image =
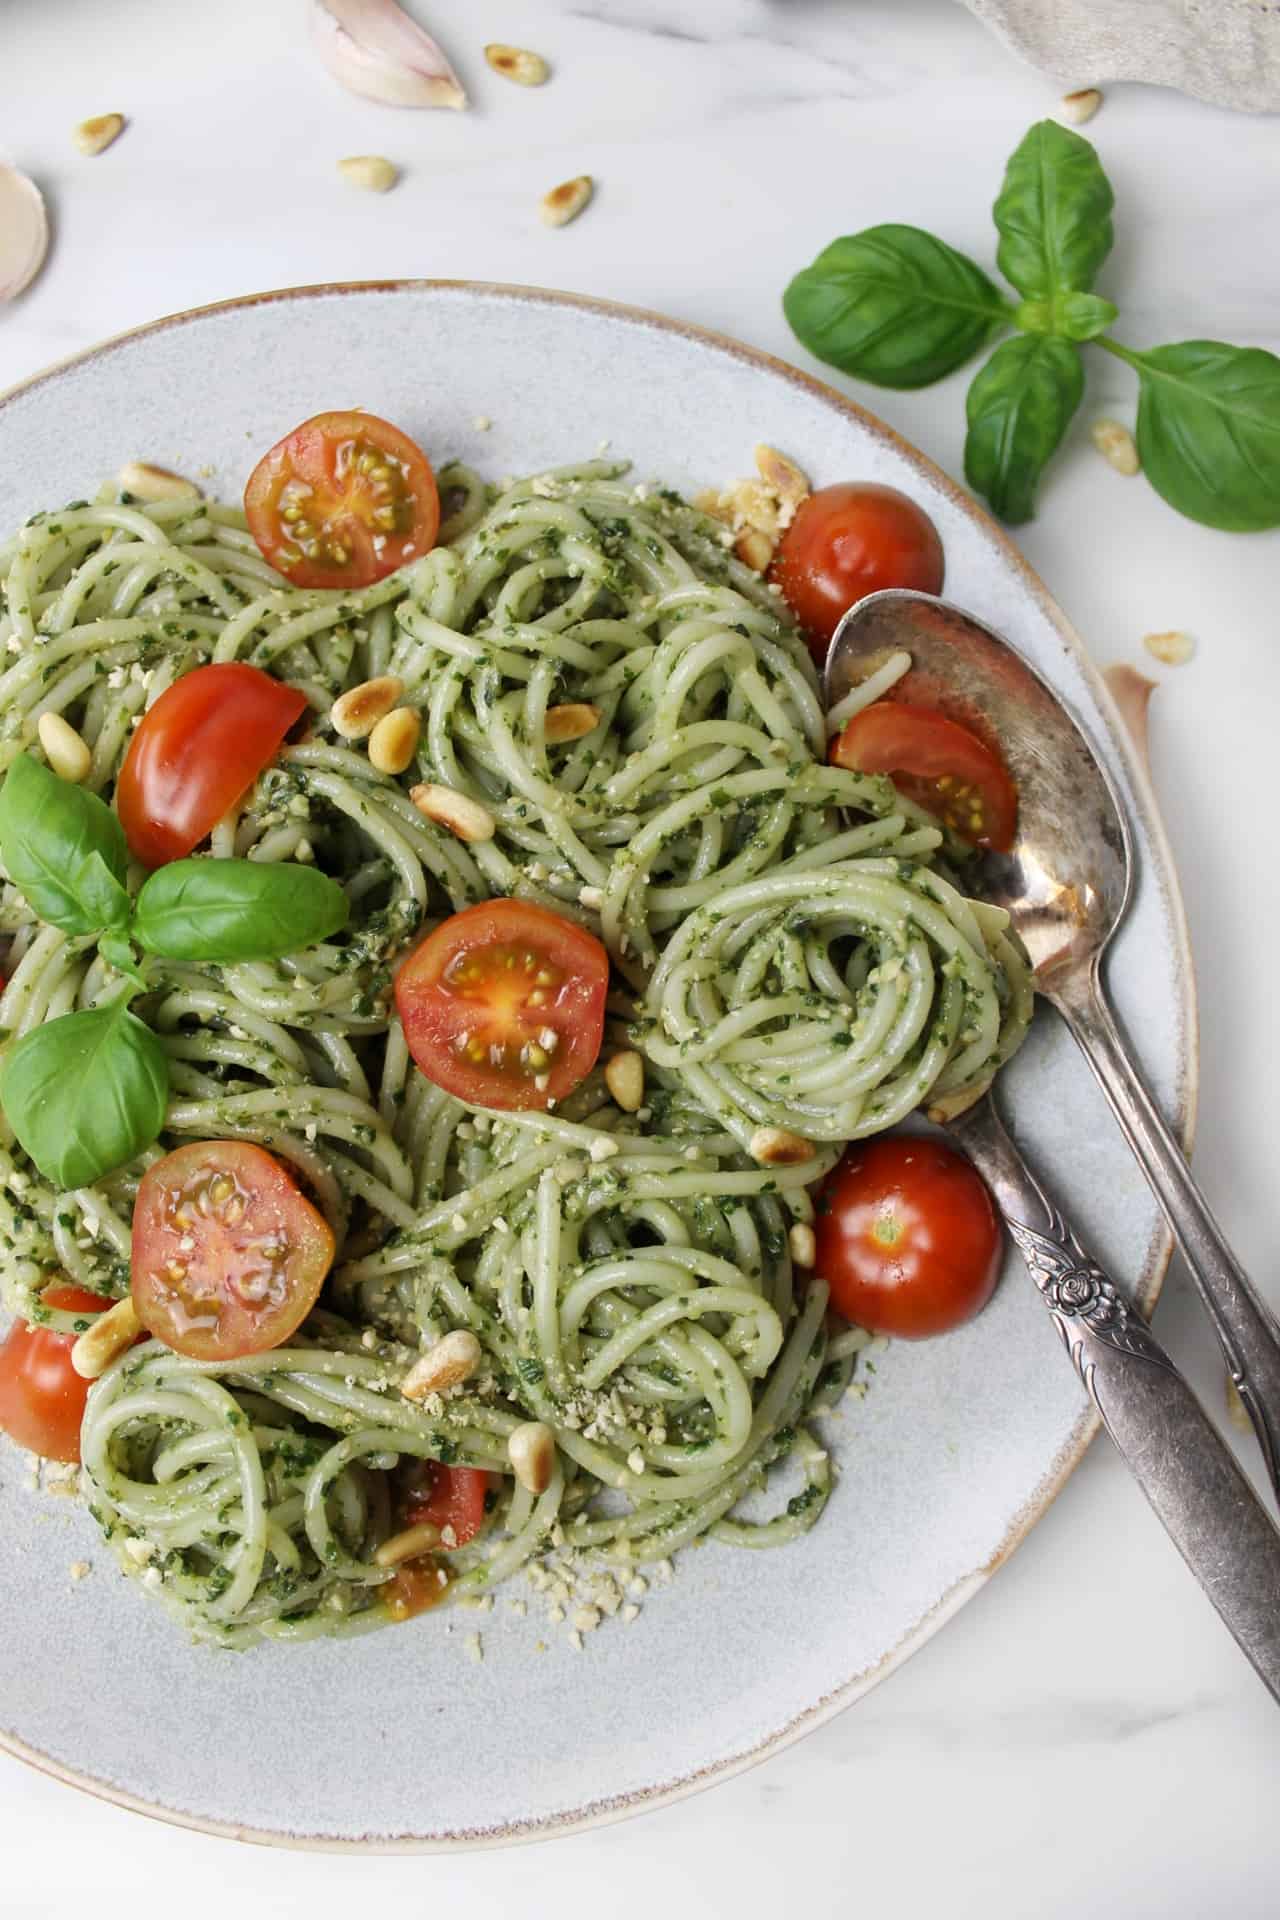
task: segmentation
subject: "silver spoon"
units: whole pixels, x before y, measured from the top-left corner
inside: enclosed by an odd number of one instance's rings
[[[1099,963],[1131,900],[1135,859],[1128,825],[1108,776],[1065,706],[1013,647],[977,620],[934,597],[900,589],[870,595],[844,616],[834,638],[826,666],[828,703],[833,704],[866,674],[868,661],[901,649],[938,691],[983,714],[998,739],[1020,796],[1015,844],[1009,855],[985,854],[974,891],[1007,909],[1031,956],[1037,988],[1060,1012],[1084,1053],[1176,1236],[1220,1340],[1230,1373],[1261,1446],[1272,1487],[1280,1499],[1280,1326],[1230,1250],[1172,1133],[1155,1105],[1104,996]]]
[[[1106,775],[1058,699],[1014,650],[975,620],[929,596],[894,590],[869,597],[844,617],[837,630],[825,671],[832,706],[887,652],[905,650],[931,680],[986,714],[1001,740],[1021,798],[1016,843],[1009,856],[986,855],[979,891],[1009,910],[1035,964],[1037,984],[1067,1017],[1139,1157],[1151,1136],[1183,1172],[1181,1180],[1227,1274],[1232,1311],[1223,1325],[1213,1289],[1222,1269],[1198,1279],[1271,1466],[1277,1455],[1267,1415],[1279,1405],[1280,1345],[1274,1322],[1221,1239],[1176,1145],[1135,1073],[1101,994],[1098,960],[1128,903],[1133,860],[1128,829]],[[1177,1547],[1271,1693],[1280,1701],[1280,1535],[1194,1393],[1135,1310],[1087,1254],[1010,1139],[988,1094],[946,1122],[989,1183],[1067,1349],[1112,1438]],[[1102,1065],[1090,1047],[1098,1025],[1109,1034]],[[1233,1347],[1249,1356],[1249,1372],[1233,1359]],[[1148,1167],[1153,1186],[1174,1219],[1160,1183]],[[1235,1343],[1238,1322],[1254,1337]]]

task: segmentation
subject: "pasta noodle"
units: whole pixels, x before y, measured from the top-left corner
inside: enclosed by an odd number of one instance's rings
[[[31,745],[41,713],[65,714],[93,749],[87,786],[109,798],[135,720],[177,676],[206,661],[250,661],[303,690],[313,712],[310,737],[286,747],[212,839],[215,854],[316,863],[343,883],[354,908],[347,932],[282,962],[161,963],[140,1011],[167,1051],[173,1092],[161,1141],[91,1189],[55,1192],[5,1134],[0,1157],[0,1269],[7,1308],[67,1332],[75,1321],[40,1300],[53,1270],[106,1296],[128,1291],[132,1203],[145,1167],[183,1140],[257,1141],[296,1172],[332,1225],[340,1250],[323,1302],[287,1346],[229,1363],[196,1363],[151,1340],[117,1360],[92,1391],[82,1436],[86,1492],[113,1550],[198,1637],[233,1645],[385,1625],[377,1547],[396,1529],[396,1475],[427,1458],[494,1471],[491,1523],[448,1557],[447,1599],[486,1589],[551,1549],[643,1564],[708,1535],[743,1546],[777,1545],[813,1526],[830,1492],[830,1463],[810,1423],[848,1384],[862,1336],[827,1326],[825,1285],[793,1270],[788,1229],[813,1217],[808,1190],[848,1140],[890,1125],[926,1102],[979,1090],[1019,1043],[1031,1009],[1028,969],[999,912],[963,897],[939,829],[883,780],[825,765],[826,720],[810,656],[772,593],[722,546],[721,529],[668,491],[631,486],[620,463],[597,461],[492,489],[460,467],[440,476],[454,510],[434,551],[371,588],[344,594],[291,589],[261,558],[238,510],[194,499],[139,505],[113,495],[38,517],[0,548],[0,763]],[[388,999],[392,965],[425,924],[495,894],[536,901],[601,933],[616,971],[604,1054],[634,1045],[646,1056],[646,1106],[621,1113],[597,1070],[554,1111],[492,1114],[463,1106],[416,1070]],[[112,976],[92,941],[42,926],[9,883],[0,890],[0,931],[11,942],[0,1021],[10,1036],[112,996]],[[393,779],[325,724],[337,694],[383,672],[397,674],[424,720],[416,767]],[[476,1333],[485,1361],[477,1377],[418,1403],[398,1391],[416,1355],[458,1327]],[[441,783],[480,801],[497,822],[493,839],[468,845],[422,816],[407,795],[415,778]],[[557,1465],[538,1496],[509,1477],[508,1436],[528,1419],[554,1429]],[[749,1147],[760,1126],[787,1128],[815,1144],[802,1165],[758,1165]],[[595,706],[599,725],[563,747],[546,743],[546,709],[567,700]],[[795,1473],[770,1497],[771,1468],[789,1457]]]

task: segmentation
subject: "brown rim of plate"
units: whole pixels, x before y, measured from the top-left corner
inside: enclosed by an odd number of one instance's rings
[[[1178,1025],[1178,1100],[1174,1128],[1189,1153],[1194,1137],[1199,1087],[1199,1037],[1193,957],[1173,857],[1148,774],[1133,746],[1105,680],[1047,588],[1000,525],[947,474],[879,418],[823,381],[760,349],[751,348],[725,334],[626,304],[551,289],[482,281],[438,279],[399,279],[315,284],[241,296],[182,311],[128,330],[51,365],[0,394],[0,410],[65,372],[111,354],[139,339],[211,316],[278,302],[349,294],[456,293],[576,309],[679,336],[752,366],[807,393],[889,446],[981,527],[1058,633],[1083,672],[1106,720],[1111,748],[1123,761],[1139,815],[1159,858],[1155,879],[1174,930],[1184,987]],[[326,1852],[426,1853],[509,1845],[571,1833],[650,1811],[743,1772],[798,1740],[857,1700],[923,1645],[1005,1562],[1060,1493],[1100,1426],[1096,1412],[1084,1407],[1071,1434],[990,1559],[955,1583],[877,1663],[845,1680],[768,1738],[732,1758],[640,1791],[601,1799],[572,1814],[422,1838],[411,1834],[340,1839],[316,1834],[289,1834],[213,1820],[146,1802],[102,1780],[83,1775],[0,1730],[0,1750],[65,1783],[140,1814],[199,1832],[261,1845]],[[1136,1296],[1148,1315],[1156,1304],[1172,1252],[1172,1234],[1161,1223],[1147,1251]]]

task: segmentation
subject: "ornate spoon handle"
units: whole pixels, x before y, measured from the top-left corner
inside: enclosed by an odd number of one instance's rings
[[[988,1181],[1079,1374],[1110,1435],[1182,1555],[1273,1696],[1280,1702],[1280,1537],[1245,1476],[1188,1385],[1140,1317],[1088,1255],[1028,1169],[1002,1125],[989,1096],[950,1123],[950,1128]]]

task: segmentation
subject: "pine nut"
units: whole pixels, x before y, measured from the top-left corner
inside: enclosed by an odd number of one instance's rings
[[[1090,430],[1094,445],[1116,471],[1127,476],[1136,475],[1140,470],[1140,460],[1133,435],[1122,423],[1108,418],[1096,420]]]
[[[734,544],[734,551],[739,560],[754,571],[761,574],[766,571],[773,557],[774,544],[768,535],[757,529],[749,528],[739,534]]]
[[[410,799],[420,813],[467,843],[479,843],[491,840],[496,830],[496,821],[488,809],[469,797],[451,788],[433,783],[423,783],[410,789]]]
[[[591,703],[567,703],[546,709],[544,721],[544,737],[547,744],[562,744],[578,740],[593,731],[600,721],[602,711]]]
[[[393,1567],[438,1547],[441,1540],[440,1528],[430,1521],[422,1521],[386,1539],[376,1550],[373,1557],[379,1567]]]
[[[788,1165],[799,1164],[812,1158],[816,1150],[811,1142],[786,1129],[774,1127],[760,1127],[752,1134],[747,1151],[758,1163],[770,1165]]]
[[[758,444],[754,450],[757,470],[763,483],[783,505],[797,506],[808,496],[810,489],[808,478],[795,463],[767,444]]]
[[[1088,88],[1074,91],[1062,97],[1059,108],[1059,118],[1067,124],[1074,126],[1085,124],[1095,116],[1103,103],[1103,93],[1097,88]]]
[[[88,773],[92,763],[91,751],[79,733],[59,714],[49,711],[40,716],[37,728],[40,743],[46,755],[50,768],[59,778],[74,784],[82,782]]]
[[[74,143],[81,153],[91,157],[100,154],[116,140],[124,129],[125,121],[121,114],[114,112],[86,119],[77,126],[73,135]]]
[[[543,223],[551,227],[563,227],[578,217],[593,197],[594,183],[591,177],[583,175],[562,183],[545,194],[540,204],[540,213]]]
[[[793,1261],[797,1266],[812,1270],[816,1259],[816,1238],[812,1226],[798,1222],[791,1226],[788,1237],[790,1254]]]
[[[550,67],[545,59],[530,50],[491,42],[483,48],[486,60],[495,72],[523,86],[531,87],[543,85],[550,76]]]
[[[477,1370],[483,1357],[480,1342],[473,1332],[463,1329],[449,1332],[417,1359],[401,1383],[400,1390],[403,1397],[412,1400],[421,1400],[431,1393],[444,1391],[466,1380]]]
[[[141,1322],[131,1296],[126,1296],[105,1312],[75,1341],[70,1355],[73,1368],[80,1377],[91,1380],[99,1377],[117,1356],[131,1346],[141,1330]]]
[[[368,742],[368,756],[375,770],[388,775],[399,775],[407,769],[416,752],[421,728],[420,717],[415,710],[399,706],[381,719],[374,728]]]
[[[330,711],[330,721],[335,731],[344,739],[362,739],[371,734],[379,721],[392,712],[403,693],[403,681],[396,675],[382,675],[368,680],[345,692],[335,701]]]
[[[338,172],[347,183],[362,190],[383,193],[389,191],[399,179],[399,169],[384,156],[372,155],[359,155],[344,158],[338,161]]]
[[[1163,663],[1172,666],[1184,665],[1193,657],[1195,646],[1191,636],[1181,630],[1146,634],[1143,643],[1148,652]]]
[[[200,498],[200,490],[193,482],[171,471],[145,462],[131,461],[120,469],[117,476],[117,483],[122,490],[145,502],[179,498]]]
[[[543,1493],[550,1483],[555,1459],[554,1436],[549,1426],[539,1421],[522,1423],[514,1429],[508,1438],[508,1455],[516,1478],[527,1490],[536,1495]]]
[[[614,1101],[624,1112],[635,1113],[644,1102],[645,1073],[643,1056],[633,1050],[626,1050],[613,1055],[606,1064],[604,1071],[605,1082]]]

